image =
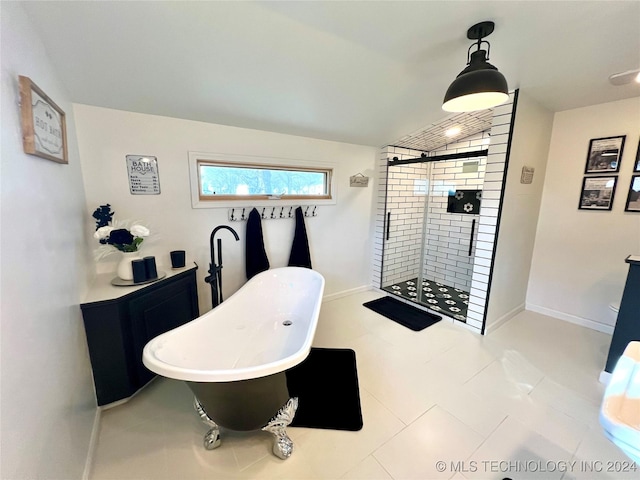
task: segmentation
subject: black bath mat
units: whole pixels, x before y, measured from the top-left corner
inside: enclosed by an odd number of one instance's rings
[[[286,371],[288,389],[291,397],[298,397],[298,408],[291,426],[327,429],[357,431],[361,429],[363,424],[360,401],[355,352],[350,349],[340,349],[312,348],[308,357],[300,364]]]
[[[405,303],[387,296],[362,304],[366,307],[414,331],[420,331],[440,321],[442,317],[413,307]]]

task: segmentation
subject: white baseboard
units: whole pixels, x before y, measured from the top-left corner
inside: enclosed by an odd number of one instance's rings
[[[522,303],[500,317],[490,324],[488,322],[485,328],[485,335],[496,330],[511,319],[516,315],[521,312],[525,310],[525,305],[526,304]]]
[[[98,407],[96,410],[91,434],[88,449],[82,480],[89,480],[93,464],[95,450],[96,450],[99,433],[100,429],[101,419],[101,412],[102,410]]]
[[[366,285],[346,290],[323,296],[323,302],[330,302],[337,299],[342,298],[349,295],[366,291],[370,290],[372,286]]]
[[[464,322],[459,321],[452,318],[451,319],[452,321],[455,326],[468,330],[476,334],[481,335],[481,329],[477,327]],[[437,314],[441,314],[443,312],[436,312]],[[442,318],[451,318],[446,316]]]
[[[598,322],[573,315],[551,309],[537,305],[526,303],[526,309],[534,312],[539,313],[585,327],[604,333],[612,335],[614,330],[614,326],[608,325]]]

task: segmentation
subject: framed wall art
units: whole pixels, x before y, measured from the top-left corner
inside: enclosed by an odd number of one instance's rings
[[[598,173],[606,173],[619,172],[620,166],[626,135],[600,138],[590,140],[585,169],[585,174]]]
[[[626,203],[625,210],[627,212],[640,212],[640,175],[633,175],[631,181]]]
[[[593,177],[584,177],[580,196],[579,209],[588,210],[611,210],[613,203],[617,180],[617,176],[595,176]]]
[[[634,169],[634,172],[640,172],[640,141],[639,139],[638,148],[636,154]]]
[[[25,153],[37,156],[60,163],[68,164],[65,112],[36,85],[27,77],[19,76],[19,81],[21,104],[21,118],[23,142],[23,148]]]

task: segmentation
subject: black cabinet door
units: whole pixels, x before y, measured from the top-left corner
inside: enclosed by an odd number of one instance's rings
[[[142,351],[147,342],[160,334],[187,323],[198,316],[197,295],[193,279],[187,277],[168,285],[159,288],[132,300],[129,303],[133,343],[132,355],[134,356],[131,363],[135,367],[139,388],[147,383],[155,374],[147,369],[142,362]]]
[[[83,305],[82,309],[89,352],[91,362],[98,405],[105,405],[131,396],[137,389],[137,378],[135,372],[131,367],[131,338],[126,303],[114,302],[108,302],[103,304]]]
[[[638,312],[640,312],[640,295],[637,294],[640,290],[640,263],[627,259],[627,263],[630,263],[629,270],[611,342],[605,369],[606,372],[612,373],[617,363],[627,346],[632,341],[636,341],[640,340],[640,324],[638,316]]]

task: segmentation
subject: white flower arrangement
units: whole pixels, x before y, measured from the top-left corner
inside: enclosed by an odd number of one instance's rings
[[[145,238],[150,235],[149,229],[137,222],[111,220],[114,214],[110,209],[110,205],[106,204],[98,208],[92,215],[96,220],[96,230],[94,234],[94,238],[100,241],[101,246],[95,251],[96,261],[116,251],[127,252],[137,252]]]

